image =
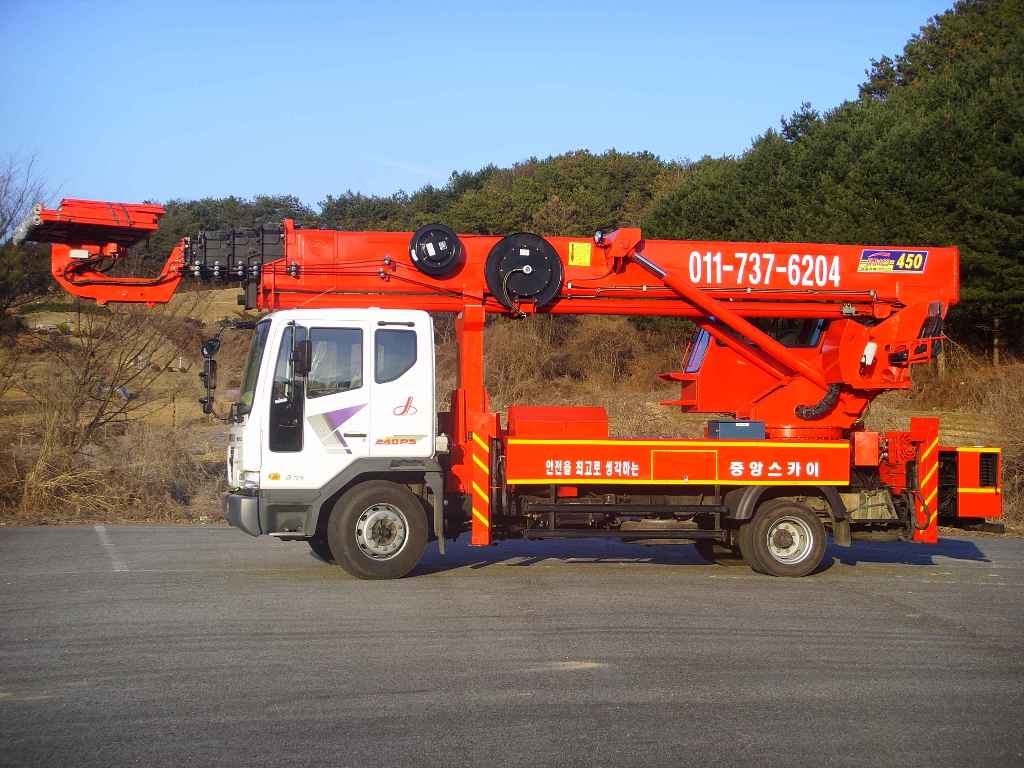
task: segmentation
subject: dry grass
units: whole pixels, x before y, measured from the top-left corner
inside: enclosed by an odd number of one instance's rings
[[[85,314],[57,332],[30,330],[5,335],[0,361],[0,478],[0,524],[134,519],[163,520],[190,517],[189,502],[214,483],[221,472],[221,454],[205,459],[213,441],[223,443],[222,430],[200,418],[195,402],[200,393],[197,376],[199,339],[204,335],[198,322],[190,317],[200,307],[195,301],[153,311],[128,307]]]

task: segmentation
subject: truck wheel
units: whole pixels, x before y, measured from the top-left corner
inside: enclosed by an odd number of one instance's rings
[[[315,536],[307,540],[307,542],[314,555],[325,562],[333,562],[334,558],[329,545],[327,538],[322,536]]]
[[[328,523],[328,542],[336,563],[353,576],[364,579],[391,579],[403,577],[416,565],[425,550],[428,536],[426,519],[422,504],[405,486],[387,481],[375,480],[359,484],[344,493],[335,504]]]
[[[756,572],[762,573],[766,572],[764,566],[761,565],[754,547],[752,535],[753,529],[753,521],[748,521],[741,524],[736,533],[736,539],[739,552],[742,558],[750,568]]]
[[[699,555],[709,562],[724,566],[729,566],[742,565],[746,564],[741,554],[736,550],[730,547],[707,540],[703,540],[695,542],[696,549]]]
[[[827,543],[827,533],[819,517],[805,505],[785,499],[781,499],[762,504],[751,521],[740,529],[740,545],[753,570],[776,576],[798,577],[808,575],[818,568],[824,556]]]

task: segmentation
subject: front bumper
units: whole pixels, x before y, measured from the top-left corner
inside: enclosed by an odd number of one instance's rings
[[[223,497],[223,516],[231,526],[235,527],[252,536],[258,536],[262,533],[259,520],[259,497],[255,495],[244,495],[236,493],[226,493]]]

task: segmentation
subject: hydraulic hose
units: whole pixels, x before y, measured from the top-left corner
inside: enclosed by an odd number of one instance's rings
[[[908,509],[909,518],[914,530],[919,531],[926,531],[930,526],[931,517],[928,506],[919,489],[905,489],[902,494]],[[920,501],[926,517],[924,523],[918,522],[914,503],[915,499]]]
[[[818,403],[811,405],[799,405],[795,408],[795,412],[798,417],[805,420],[813,420],[820,419],[833,409],[838,400],[840,392],[840,384],[829,384],[826,392]]]

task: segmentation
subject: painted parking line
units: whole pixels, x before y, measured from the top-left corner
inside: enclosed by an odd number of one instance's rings
[[[93,526],[101,544],[106,551],[111,561],[112,569],[115,572],[127,572],[128,569],[125,563],[120,559],[104,525],[97,524]]]

